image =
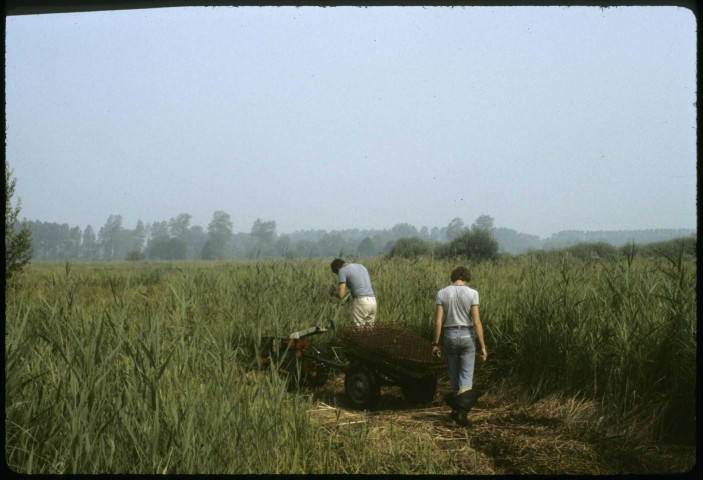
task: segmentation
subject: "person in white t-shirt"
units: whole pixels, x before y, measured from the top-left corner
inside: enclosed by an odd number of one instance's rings
[[[467,286],[472,276],[467,268],[461,266],[454,269],[451,274],[452,284],[440,290],[436,297],[436,302],[433,351],[434,356],[440,356],[439,342],[442,332],[444,340],[444,352],[447,359],[447,369],[452,391],[444,398],[452,408],[451,418],[460,425],[468,425],[467,415],[481,393],[473,388],[473,376],[477,346],[480,351],[480,359],[485,362],[487,354],[479,312],[479,297],[477,291]]]

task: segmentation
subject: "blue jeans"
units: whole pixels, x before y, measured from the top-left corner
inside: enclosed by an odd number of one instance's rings
[[[465,387],[472,388],[472,383],[475,363],[476,343],[476,335],[472,327],[469,329],[444,329],[444,352],[447,359],[448,375],[452,390],[457,393],[460,387]]]

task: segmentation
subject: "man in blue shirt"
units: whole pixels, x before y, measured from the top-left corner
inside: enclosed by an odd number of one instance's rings
[[[346,292],[346,287],[349,286],[353,300],[350,322],[354,327],[373,326],[377,309],[376,299],[373,291],[369,274],[367,270],[363,265],[355,263],[347,263],[342,259],[336,259],[331,262],[331,268],[332,272],[338,275],[338,285],[330,285],[330,292],[331,295],[344,299]]]

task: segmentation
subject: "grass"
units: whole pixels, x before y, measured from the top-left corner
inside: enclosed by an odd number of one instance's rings
[[[34,263],[7,285],[5,355],[6,459],[12,471],[31,473],[476,473],[476,462],[457,463],[432,436],[419,430],[410,434],[390,427],[381,434],[362,421],[344,430],[321,428],[309,419],[314,397],[307,391],[290,393],[281,377],[256,368],[261,335],[283,335],[316,324],[325,325],[336,310],[326,290],[334,280],[326,259],[272,261],[128,263]],[[694,442],[696,370],[696,262],[681,255],[648,259],[632,256],[609,262],[583,261],[568,255],[552,261],[529,256],[469,266],[474,279],[470,285],[479,291],[489,358],[487,379],[508,379],[528,392],[534,403],[566,393],[601,406],[608,423],[627,430],[632,439]],[[458,262],[446,260],[373,258],[366,261],[379,302],[378,323],[396,323],[430,339],[436,291],[449,283],[449,273]],[[334,342],[334,334],[315,338],[322,348]],[[347,323],[348,305],[336,316],[339,324]]]

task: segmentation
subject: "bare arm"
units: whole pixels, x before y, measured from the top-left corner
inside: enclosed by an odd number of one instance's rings
[[[480,318],[478,305],[473,305],[471,308],[471,316],[473,321],[474,327],[475,332],[478,340],[481,352],[480,357],[484,362],[487,358],[487,351],[484,340],[482,325]]]
[[[433,343],[438,344],[440,339],[441,334],[441,330],[443,318],[443,309],[442,305],[436,305],[435,315],[434,328],[434,339]]]
[[[443,317],[443,309],[442,305],[436,305],[434,327],[434,336],[432,354],[438,357],[440,356],[440,350],[438,345],[440,340],[441,332]]]
[[[338,287],[334,285],[330,285],[330,295],[335,296],[336,296],[341,299],[344,299],[346,291],[346,284],[344,283],[339,283]]]

